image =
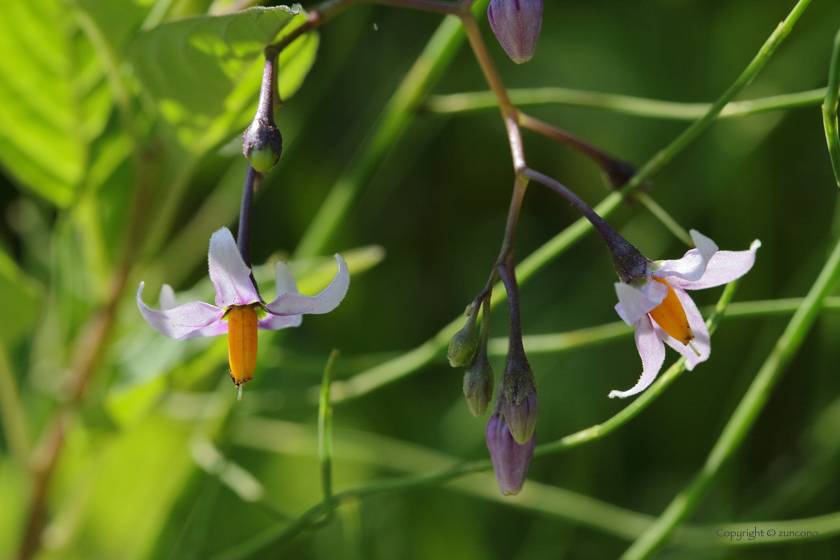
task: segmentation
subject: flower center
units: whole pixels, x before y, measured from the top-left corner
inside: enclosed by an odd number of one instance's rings
[[[664,285],[668,288],[667,295],[659,306],[649,312],[650,317],[669,335],[685,345],[687,345],[695,338],[690,327],[683,307],[675,292],[665,279],[654,277],[652,279]]]
[[[242,384],[252,379],[256,363],[258,337],[257,336],[258,315],[254,306],[232,306],[227,314],[228,328],[228,339],[230,375],[240,392]]]

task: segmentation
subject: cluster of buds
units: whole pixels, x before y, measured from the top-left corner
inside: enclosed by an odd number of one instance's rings
[[[476,301],[467,308],[468,320],[464,327],[454,335],[451,340],[447,356],[452,367],[467,367],[463,381],[463,392],[468,408],[473,416],[479,417],[484,414],[492,397],[494,375],[487,353],[487,343],[489,327],[489,304],[484,304],[480,330],[476,325],[478,312],[482,301],[490,302],[486,299]]]
[[[529,180],[537,181],[558,192],[589,220],[604,240],[612,255],[619,282],[614,285],[619,301],[615,308],[621,318],[636,329],[635,337],[644,370],[637,384],[627,391],[611,391],[609,397],[627,397],[641,392],[653,383],[664,361],[666,344],[683,354],[689,370],[708,358],[710,351],[709,334],[702,317],[686,291],[718,286],[740,277],[752,267],[760,243],[756,240],[747,251],[736,252],[722,251],[708,238],[692,230],[691,237],[695,247],[678,260],[653,261],[645,257],[574,193],[553,179],[527,168],[517,178],[520,194],[514,191],[514,200],[521,202],[521,193]],[[507,361],[486,432],[486,440],[501,491],[505,495],[518,493],[522,488],[535,448],[535,430],[538,412],[538,400],[534,375],[524,351],[521,332],[518,292],[512,255],[512,237],[519,208],[512,205],[501,256],[495,267],[490,283],[499,275],[505,286],[510,306],[511,325]],[[477,416],[485,412],[491,396],[492,372],[487,356],[487,318],[489,314],[489,285],[469,310],[468,324],[452,338],[448,357],[452,366],[468,366],[464,381],[464,392],[470,412]],[[488,9],[489,23],[500,44],[514,63],[524,63],[533,56],[541,28],[543,0],[491,0]],[[551,137],[573,145],[600,164],[615,188],[624,184],[634,175],[635,169],[587,143],[553,127],[534,121],[532,127]],[[475,333],[478,302],[484,307],[481,333]]]
[[[526,356],[522,342],[519,314],[518,292],[512,262],[509,258],[505,264],[497,266],[498,272],[506,287],[511,308],[511,327],[508,357],[502,379],[499,385],[493,410],[485,431],[486,440],[501,492],[507,496],[521,491],[535,447],[535,430],[538,411],[538,402],[534,375]],[[467,310],[469,317],[464,327],[453,336],[449,347],[448,358],[453,367],[467,366],[463,384],[464,395],[470,412],[477,417],[482,416],[486,411],[491,398],[494,378],[487,352],[490,310],[490,291],[485,291]],[[483,308],[480,332],[476,332],[476,323],[479,307]]]

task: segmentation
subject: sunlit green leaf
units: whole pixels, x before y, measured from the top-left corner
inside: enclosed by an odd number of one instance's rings
[[[141,28],[157,0],[121,0],[116,2],[112,0],[74,0],[74,5],[81,9],[85,15],[89,17],[92,24],[96,26],[96,30],[91,32],[99,33],[116,55],[121,54],[132,38]]]
[[[293,29],[305,19],[299,7],[290,8],[281,6],[274,8],[254,8],[225,16],[202,16],[164,23],[137,36],[129,50],[129,57],[143,86],[154,100],[162,116],[174,128],[178,142],[190,153],[201,154],[229,140],[232,135],[242,131],[253,118],[261,80],[264,47],[277,39],[284,30]],[[318,43],[317,35],[309,34],[300,38],[281,54],[278,65],[278,87],[283,98],[292,95],[301,84],[314,59]]]
[[[68,478],[74,467],[89,459],[96,469],[86,496],[85,516],[81,525],[75,529],[79,533],[79,537],[98,557],[132,559],[148,558],[148,550],[165,519],[166,514],[187,480],[189,474],[194,467],[187,448],[188,432],[168,419],[153,415],[140,425],[122,433],[121,437],[102,443],[98,452],[93,453],[90,444],[85,445],[90,435],[79,428],[67,437],[77,440],[68,442],[67,454],[75,461],[64,461],[56,475],[60,493],[63,481],[69,483],[78,482],[79,478]]]
[[[72,13],[65,3],[54,0],[4,0],[0,5],[0,145],[0,162],[22,186],[31,189],[53,203],[62,206],[68,205],[85,176],[90,142],[102,131],[111,108],[110,92],[92,45],[81,32]]]

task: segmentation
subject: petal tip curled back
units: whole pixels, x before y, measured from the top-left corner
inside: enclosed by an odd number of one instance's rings
[[[287,293],[278,295],[274,301],[266,305],[265,309],[271,314],[276,315],[325,314],[333,310],[341,303],[349,288],[350,275],[345,261],[339,254],[335,255],[338,267],[338,271],[329,285],[316,296],[308,296],[297,293]]]
[[[274,265],[276,286],[275,298],[287,293],[298,293],[298,289],[297,284],[288,266],[285,262],[278,260]]]
[[[685,289],[693,290],[709,288],[725,284],[742,276],[750,270],[754,264],[758,248],[762,245],[760,240],[754,240],[751,244],[749,249],[744,251],[716,251],[709,260],[703,275],[699,279],[691,280],[676,278],[671,281],[673,286]]]
[[[696,248],[687,251],[681,259],[673,260],[664,260],[656,262],[658,269],[653,276],[661,277],[672,277],[687,282],[698,281],[705,273],[710,261],[718,251],[718,246],[709,238],[695,230],[690,230],[690,234]]]
[[[141,282],[136,293],[136,302],[141,313],[149,325],[158,332],[170,338],[181,340],[198,336],[213,336],[220,333],[225,325],[221,320],[224,313],[223,309],[201,302],[191,302],[170,309],[156,310],[150,308],[141,300],[145,282]]]
[[[620,391],[614,390],[609,393],[609,398],[625,398],[642,392],[654,382],[664,362],[665,356],[665,350],[663,341],[658,335],[649,316],[644,316],[636,323],[635,338],[637,348],[643,364],[643,371],[637,383],[630,389],[626,391]]]
[[[719,248],[712,239],[704,235],[696,230],[692,229],[689,233],[697,249],[707,261],[716,252],[720,249]]]
[[[167,284],[163,284],[159,296],[159,301],[161,310],[165,311],[177,307],[177,301],[175,297],[174,291],[171,286]]]

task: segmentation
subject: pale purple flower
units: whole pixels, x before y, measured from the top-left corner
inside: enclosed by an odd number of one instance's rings
[[[627,391],[611,391],[609,397],[627,397],[643,391],[654,381],[664,361],[665,355],[664,342],[686,357],[686,366],[690,371],[699,363],[708,359],[710,352],[709,333],[700,312],[685,290],[703,289],[722,285],[740,277],[750,270],[754,263],[756,251],[762,244],[756,239],[746,252],[719,251],[714,241],[692,229],[691,236],[696,248],[688,251],[682,259],[648,262],[646,276],[634,280],[629,284],[621,282],[614,284],[619,301],[615,308],[619,316],[629,325],[635,325],[635,339],[643,365],[643,372],[637,384]],[[687,334],[683,340],[678,340],[653,318],[669,310],[660,309],[667,305],[674,310],[682,308],[687,324]],[[669,296],[669,286],[673,291],[673,295]]]
[[[488,9],[488,20],[493,31],[503,48],[511,59],[517,64],[521,64],[531,59],[534,53],[541,29],[543,5],[543,0],[491,0]]]
[[[333,310],[339,305],[348,290],[349,282],[349,272],[343,259],[336,254],[338,271],[331,283],[316,296],[308,296],[298,293],[296,282],[287,266],[279,260],[275,265],[276,289],[276,299],[270,303],[263,303],[251,278],[251,271],[242,258],[231,233],[227,228],[221,228],[211,236],[208,257],[210,277],[216,289],[215,305],[196,301],[177,306],[171,286],[163,285],[160,294],[161,310],[151,309],[142,301],[143,281],[139,286],[136,296],[137,305],[146,320],[156,331],[170,338],[181,340],[225,334],[229,331],[226,316],[231,307],[257,305],[258,328],[272,330],[300,326],[303,314],[322,314]]]

